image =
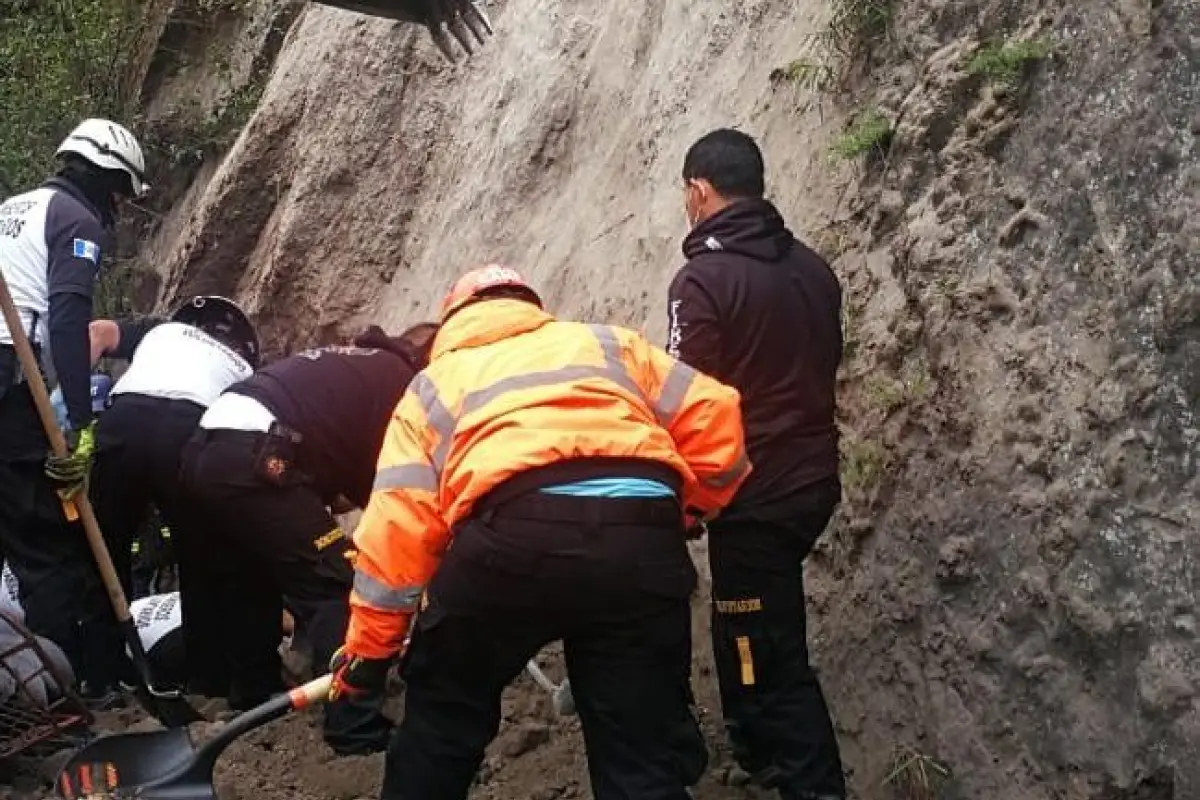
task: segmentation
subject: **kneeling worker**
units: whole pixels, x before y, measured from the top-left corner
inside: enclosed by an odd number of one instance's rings
[[[393,338],[375,326],[348,347],[334,346],[303,351],[272,363],[247,380],[233,385],[207,410],[184,455],[183,479],[190,497],[204,508],[210,531],[206,542],[214,568],[222,572],[220,604],[224,611],[226,644],[220,651],[233,678],[229,698],[235,708],[250,708],[283,689],[279,647],[284,597],[313,652],[314,663],[326,665],[344,637],[350,612],[348,602],[353,577],[351,544],[332,515],[331,508],[367,504],[379,450],[395,405],[424,363],[433,325],[421,325]],[[326,707],[325,742],[341,755],[383,750],[391,727],[375,698],[363,703],[348,698]]]
[[[538,295],[511,269],[493,265],[464,275],[447,297],[430,364],[413,382],[398,407],[383,444],[371,499],[354,537],[358,552],[347,643],[333,660],[334,695],[376,695],[420,605],[401,672],[406,684],[404,718],[389,747],[382,796],[386,800],[462,800],[498,728],[501,693],[543,645],[561,638],[588,750],[592,790],[597,800],[633,797],[684,800],[707,764],[706,748],[688,704],[692,629],[689,602],[697,578],[686,547],[687,531],[723,508],[748,474],[737,392],[669,357],[629,329],[558,321],[543,309]]]

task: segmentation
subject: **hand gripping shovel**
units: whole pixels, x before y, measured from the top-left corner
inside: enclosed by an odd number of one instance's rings
[[[98,738],[78,752],[63,769],[56,782],[57,796],[69,800],[99,800],[103,798],[137,798],[141,800],[214,800],[217,796],[212,782],[216,761],[227,747],[240,736],[289,713],[324,701],[328,696],[333,677],[327,674],[287,693],[281,694],[232,720],[213,737],[198,748],[194,748],[186,730],[181,728],[149,732],[117,734]]]
[[[63,499],[63,508],[68,520],[82,519],[84,530],[107,593],[138,673],[140,684],[136,693],[140,703],[167,727],[183,726],[203,718],[179,692],[156,689],[152,683],[147,656],[129,610],[129,606],[86,492],[86,488],[72,500]],[[0,275],[0,306],[23,372],[29,385],[41,421],[54,453],[60,457],[67,455],[67,444],[56,420],[40,369],[7,285]]]

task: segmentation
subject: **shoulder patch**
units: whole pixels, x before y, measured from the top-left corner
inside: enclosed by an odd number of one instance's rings
[[[97,243],[85,239],[75,238],[73,241],[73,257],[80,258],[90,261],[95,265],[99,265],[100,249]]]

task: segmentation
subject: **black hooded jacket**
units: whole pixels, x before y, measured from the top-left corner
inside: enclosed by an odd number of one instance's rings
[[[754,470],[722,518],[785,519],[798,507],[801,490],[838,473],[838,433],[835,421],[835,376],[842,356],[841,286],[826,262],[793,236],[776,208],[766,200],[746,200],[735,203],[694,228],[682,244],[688,262],[676,275],[668,292],[669,353],[741,392],[747,446]]]

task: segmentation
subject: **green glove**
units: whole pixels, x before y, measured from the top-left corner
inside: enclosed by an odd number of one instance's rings
[[[82,489],[86,482],[94,456],[95,444],[94,434],[96,422],[94,421],[81,430],[69,430],[66,435],[69,454],[62,457],[48,455],[45,464],[45,473],[64,499],[71,499]]]

